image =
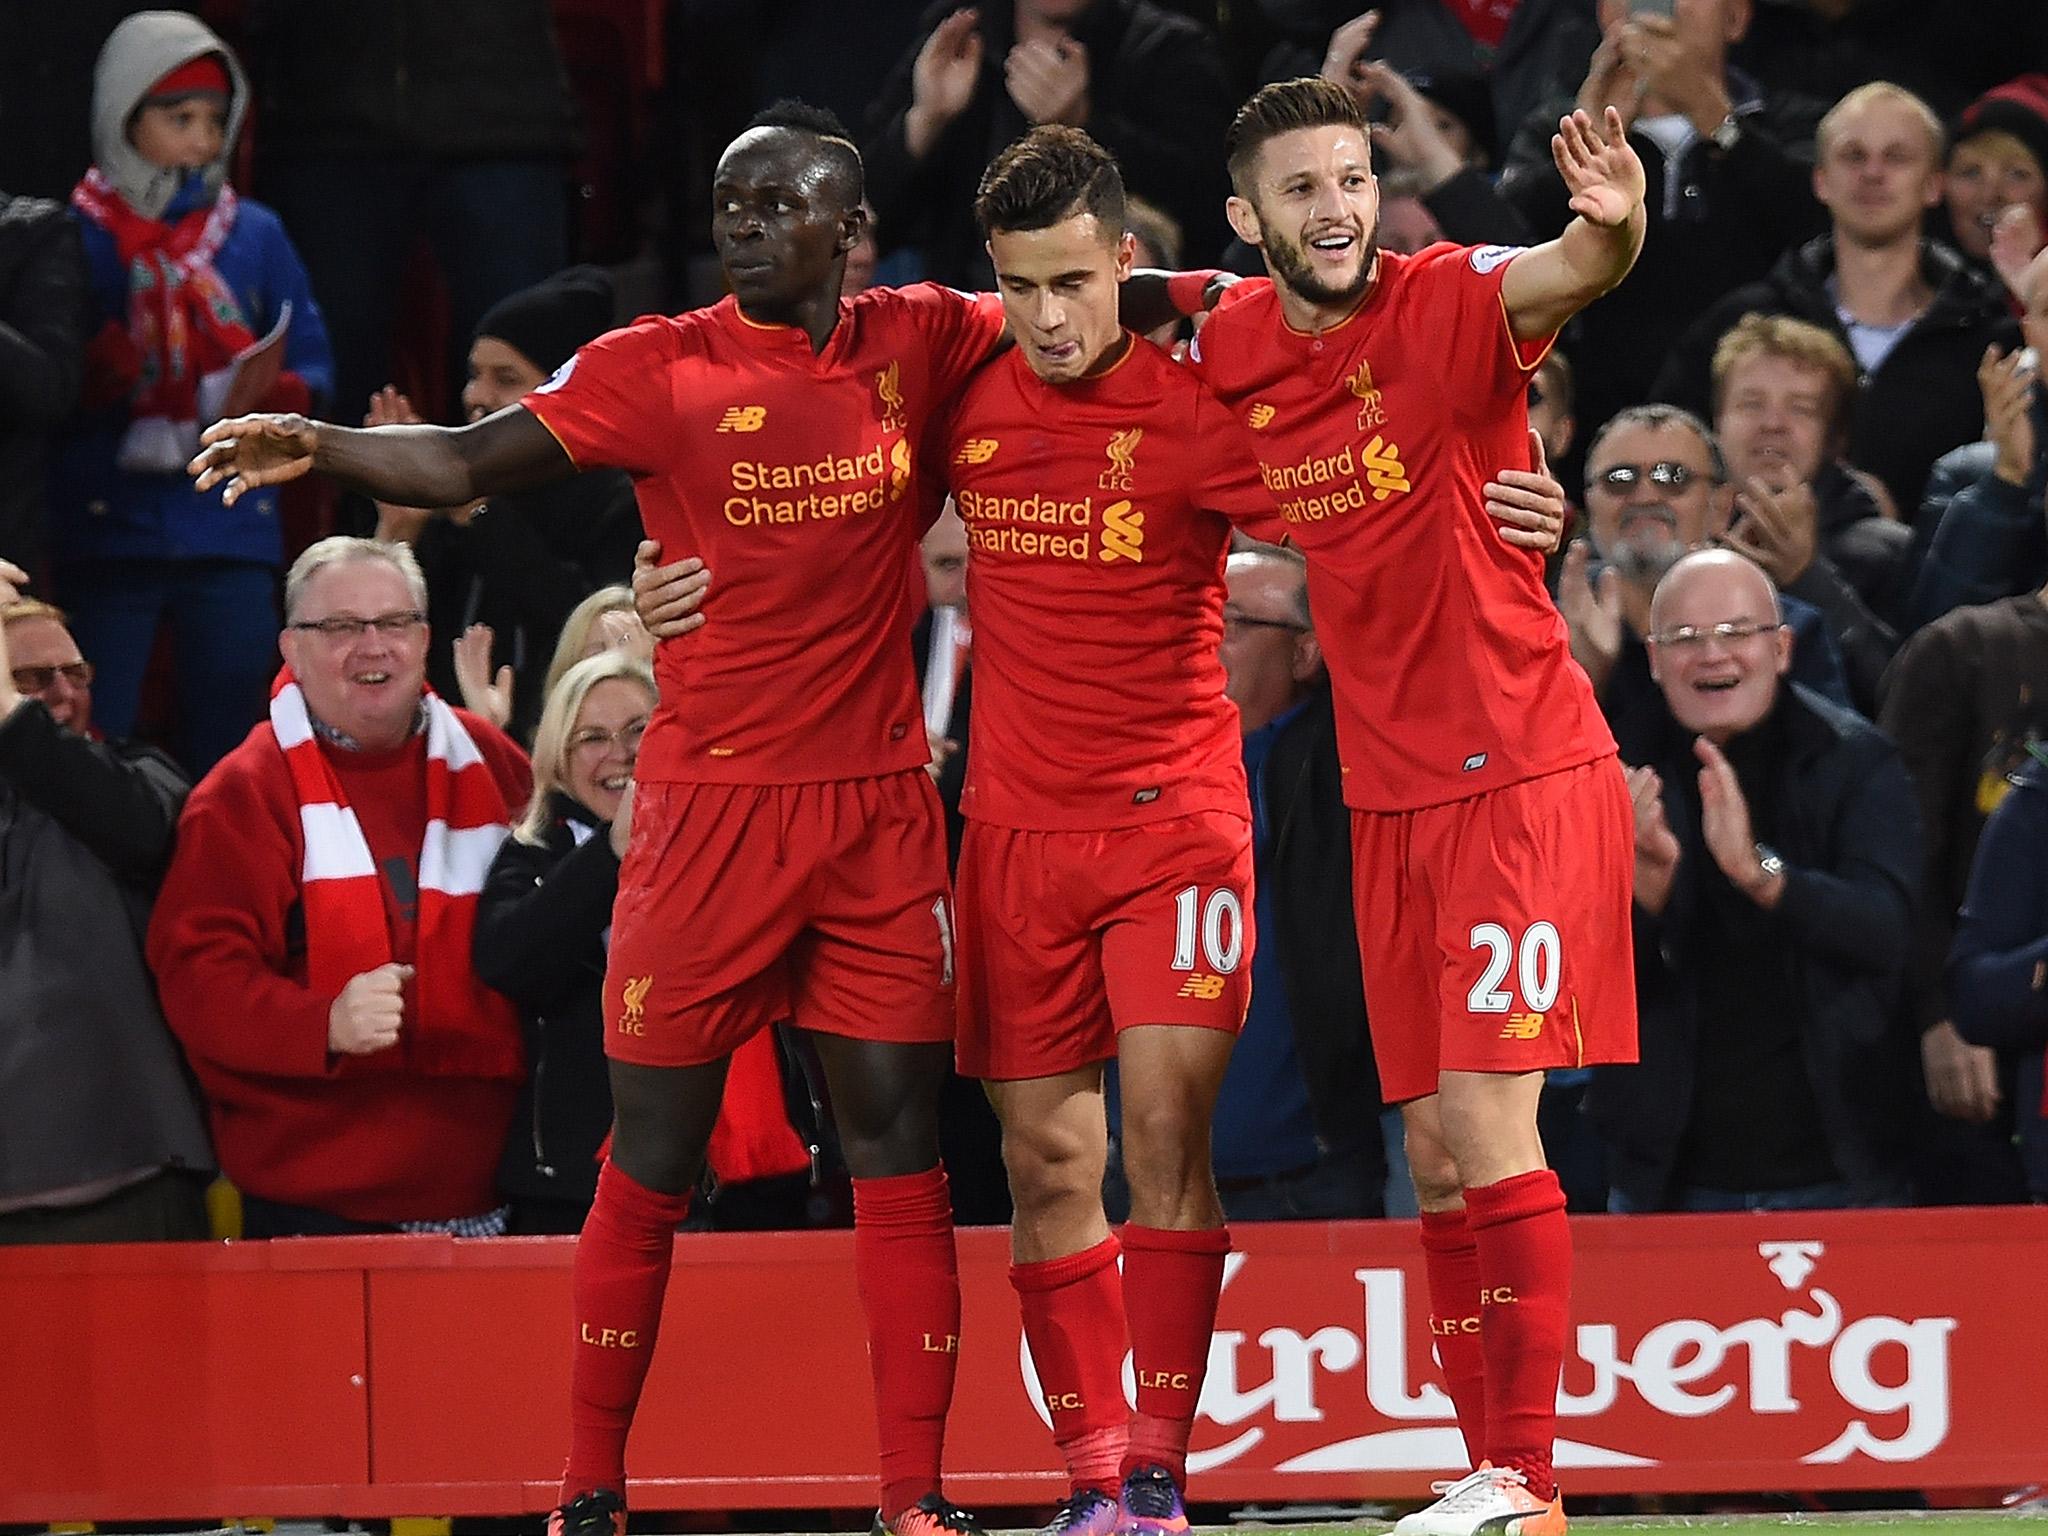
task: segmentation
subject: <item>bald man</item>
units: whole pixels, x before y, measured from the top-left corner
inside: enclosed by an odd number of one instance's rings
[[[1743,554],[1718,549],[1684,556],[1659,583],[1651,603],[1650,660],[1666,708],[1643,763],[1628,770],[1634,810],[1640,1064],[1598,1068],[1586,1105],[1609,1146],[1612,1211],[1801,1209],[1901,1203],[1912,1047],[1898,1010],[1920,854],[1917,803],[1895,747],[1863,718],[1786,679],[1792,645],[1771,580]]]

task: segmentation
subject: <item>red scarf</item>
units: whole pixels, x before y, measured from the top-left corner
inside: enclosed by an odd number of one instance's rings
[[[506,1078],[524,1074],[521,1031],[514,1005],[478,980],[470,959],[477,898],[497,850],[509,831],[508,807],[491,771],[452,708],[427,691],[427,821],[419,864],[419,913],[415,963],[399,1048],[352,1060],[356,1067],[432,1075]],[[301,886],[311,989],[337,996],[352,977],[393,961],[379,876],[360,825],[313,731],[301,690],[287,666],[273,685],[269,719],[298,801],[303,851]]]
[[[131,400],[136,420],[160,419],[178,425],[195,422],[199,377],[226,366],[255,339],[230,288],[212,264],[235,223],[237,202],[232,189],[224,185],[211,208],[196,208],[172,223],[149,219],[130,206],[97,167],[93,167],[75,189],[70,200],[82,215],[114,237],[119,262],[128,274],[128,329],[140,361],[140,374]]]

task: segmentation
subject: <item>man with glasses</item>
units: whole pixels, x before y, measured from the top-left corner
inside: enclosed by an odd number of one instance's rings
[[[1717,441],[1705,422],[1676,406],[1648,405],[1625,409],[1600,429],[1587,452],[1585,484],[1588,538],[1574,543],[1565,555],[1558,600],[1570,629],[1573,654],[1589,675],[1626,760],[1631,759],[1637,723],[1654,717],[1660,707],[1643,642],[1648,631],[1650,600],[1659,580],[1689,552],[1715,544],[1727,531],[1734,505]],[[1792,678],[1840,704],[1850,702],[1841,663],[1818,611],[1788,598],[1781,600],[1793,635]]]
[[[1760,567],[1731,549],[1687,554],[1658,583],[1649,612],[1648,652],[1663,706],[1628,774],[1635,815],[1635,906],[1640,1063],[1596,1068],[1586,1110],[1609,1143],[1612,1211],[1808,1209],[1901,1202],[1913,1048],[1899,1019],[1912,895],[1919,873],[1919,813],[1897,749],[1864,719],[1788,680],[1793,637],[1779,616],[1776,590]]]
[[[91,724],[91,664],[82,657],[62,611],[18,594],[23,572],[0,561],[0,866],[0,919],[11,939],[0,947],[0,1114],[7,1126],[7,1156],[0,1160],[0,1244],[201,1239],[208,1234],[202,1194],[213,1165],[203,1119],[152,989],[137,931],[167,858],[186,782],[167,758],[146,747],[97,739]]]
[[[524,753],[497,728],[425,689],[427,589],[408,547],[337,536],[312,545],[285,581],[284,667],[273,688],[268,716],[193,791],[149,935],[149,954],[170,1024],[187,1049],[207,1100],[223,1170],[242,1192],[244,1236],[271,1237],[407,1230],[489,1235],[505,1230],[494,1179],[524,1068],[519,1021],[509,1002],[477,980],[469,956],[477,893],[532,779]]]

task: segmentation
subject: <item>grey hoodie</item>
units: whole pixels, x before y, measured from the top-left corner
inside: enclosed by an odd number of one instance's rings
[[[222,58],[233,86],[221,156],[204,169],[209,194],[218,194],[246,113],[249,96],[247,80],[235,55],[206,24],[186,12],[162,10],[134,14],[118,24],[102,49],[96,64],[92,110],[92,130],[96,165],[133,209],[151,219],[160,219],[180,186],[181,170],[153,165],[139,154],[127,138],[128,124],[152,85],[172,70],[209,53]]]

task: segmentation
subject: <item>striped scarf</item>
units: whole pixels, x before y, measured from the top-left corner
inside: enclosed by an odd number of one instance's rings
[[[509,832],[509,810],[488,765],[453,710],[430,690],[426,695],[427,823],[419,861],[419,910],[414,969],[398,1048],[353,1060],[357,1067],[433,1075],[503,1078],[523,1075],[521,1032],[513,1004],[476,978],[470,959],[477,898],[498,848]],[[379,875],[362,829],[319,743],[300,688],[286,666],[272,687],[270,722],[298,801],[303,850],[301,885],[311,990],[337,997],[351,978],[394,960]]]

